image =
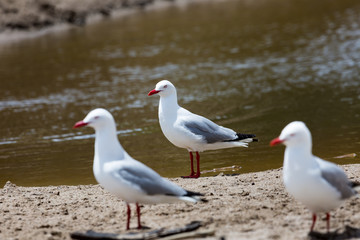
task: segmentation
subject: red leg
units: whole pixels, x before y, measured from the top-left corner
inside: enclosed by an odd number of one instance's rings
[[[140,207],[138,203],[136,203],[137,214],[138,220],[138,229],[142,229],[140,218],[141,214],[140,213]]]
[[[310,231],[312,232],[315,225],[315,224],[317,217],[315,213],[313,213],[312,218],[312,223]]]
[[[190,159],[190,163],[191,171],[190,176],[193,176],[194,175],[193,160],[193,156],[192,152],[189,152]]]
[[[130,225],[131,211],[129,204],[127,204],[127,221],[126,230],[129,230],[130,229]]]
[[[190,158],[190,162],[191,172],[189,176],[182,176],[182,178],[193,178],[195,175],[193,165],[193,155],[191,151],[189,153]]]
[[[193,177],[198,178],[200,177],[200,156],[198,152],[196,152],[197,167],[197,174]]]
[[[327,232],[329,232],[330,228],[330,214],[328,213],[326,213],[327,227]]]

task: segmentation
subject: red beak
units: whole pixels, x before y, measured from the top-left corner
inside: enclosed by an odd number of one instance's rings
[[[148,93],[148,97],[149,96],[159,93],[160,91],[154,89],[152,90]]]
[[[276,138],[274,139],[270,142],[270,146],[274,146],[282,143],[285,141],[278,139],[280,138]]]
[[[89,124],[82,121],[80,121],[76,123],[73,127],[73,129],[81,127],[88,125]]]

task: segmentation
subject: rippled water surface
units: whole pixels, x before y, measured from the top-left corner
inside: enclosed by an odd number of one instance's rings
[[[205,116],[218,123],[241,132],[257,134],[261,142],[251,144],[249,148],[235,148],[202,153],[202,170],[208,170],[236,165],[241,167],[238,173],[277,168],[282,165],[283,147],[269,148],[269,141],[278,135],[283,127],[290,121],[301,120],[306,122],[313,134],[315,154],[340,164],[351,163],[360,163],[360,157],[333,158],[340,155],[360,152],[360,5],[357,0],[305,1],[268,0],[264,1],[228,0],[195,2],[186,5],[136,13],[115,19],[110,19],[81,28],[75,28],[42,36],[0,45],[0,187],[8,180],[20,185],[79,184],[95,183],[92,173],[94,134],[90,128],[72,130],[73,123],[82,119],[92,108],[103,107],[111,111],[116,120],[120,141],[129,154],[148,165],[165,177],[174,177],[190,173],[187,150],[175,148],[162,134],[157,119],[158,96],[146,96],[159,80],[170,79],[178,89],[179,104],[191,111]]]

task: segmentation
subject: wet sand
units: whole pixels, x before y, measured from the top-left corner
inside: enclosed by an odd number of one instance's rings
[[[181,202],[174,204],[142,205],[142,224],[148,227],[152,230],[164,227],[169,228],[179,227],[194,221],[202,221],[203,225],[196,231],[214,230],[214,235],[205,239],[251,239],[317,239],[308,236],[311,220],[311,214],[304,206],[294,200],[285,192],[282,180],[281,169],[231,176],[219,175],[215,177],[204,177],[197,179],[184,179],[176,178],[170,180],[189,190],[203,192],[208,202],[191,204]],[[8,182],[0,191],[0,204],[1,208],[0,223],[0,239],[70,239],[70,232],[91,230],[99,232],[120,233],[125,233],[126,215],[125,203],[106,192],[98,185],[71,186],[19,187]],[[352,235],[360,239],[360,199],[355,197],[344,202],[342,206],[335,211],[331,212],[331,229],[334,239],[348,239]],[[350,179],[354,181],[359,181],[360,164],[343,166]],[[315,227],[315,232],[326,233],[326,223],[321,215]],[[133,214],[130,231],[137,232],[136,218]],[[354,228],[346,231],[346,225]],[[135,214],[135,209],[133,205],[131,211]]]

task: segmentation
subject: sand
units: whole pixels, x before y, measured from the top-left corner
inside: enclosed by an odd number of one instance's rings
[[[302,205],[294,200],[286,193],[282,181],[281,169],[262,172],[252,173],[230,176],[220,175],[213,177],[202,177],[198,179],[185,179],[175,178],[170,180],[189,190],[196,191],[203,193],[208,202],[192,204],[180,202],[173,204],[142,205],[142,224],[148,227],[152,230],[164,227],[169,228],[179,227],[194,221],[201,221],[202,225],[197,231],[214,230],[214,235],[205,239],[317,239],[308,235],[311,223],[311,213]],[[125,203],[105,191],[98,185],[64,186],[32,187],[21,187],[8,182],[0,191],[0,239],[71,239],[70,233],[89,230],[112,233],[126,233],[126,210]],[[360,239],[360,199],[355,197],[345,201],[343,205],[331,213],[331,231],[333,239],[349,239],[350,234]],[[359,181],[360,164],[343,166],[351,180]],[[315,227],[315,232],[326,233],[326,223],[321,215]],[[137,230],[135,209],[132,205],[133,215],[130,232],[149,231],[150,230]],[[354,228],[346,231],[346,225]]]

